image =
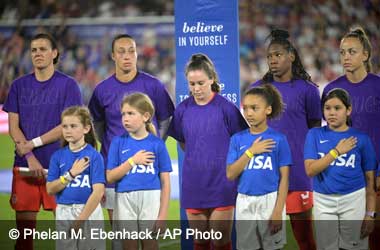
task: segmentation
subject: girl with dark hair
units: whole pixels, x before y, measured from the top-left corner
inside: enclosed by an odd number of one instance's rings
[[[232,180],[239,178],[238,195],[236,203],[236,213],[237,249],[241,250],[248,249],[282,249],[286,243],[286,222],[285,205],[288,189],[289,166],[292,164],[290,148],[285,135],[267,126],[267,119],[273,119],[279,116],[283,109],[281,94],[272,85],[266,84],[251,89],[246,93],[243,102],[244,116],[251,127],[232,136],[227,159],[227,177]]]
[[[83,238],[78,240],[74,238],[61,239],[56,241],[56,249],[86,249],[90,248],[105,249],[105,241],[91,239],[91,227],[98,228],[103,227],[103,213],[100,204],[105,188],[105,170],[102,156],[96,150],[96,138],[89,111],[87,108],[79,106],[73,106],[63,111],[61,117],[63,138],[66,142],[63,148],[57,151],[52,155],[49,168],[46,187],[49,194],[56,195],[57,204],[56,213],[56,218],[57,230],[61,231],[70,232],[70,228],[77,230],[83,227]]]
[[[317,86],[311,81],[311,77],[305,70],[297,51],[293,45],[288,39],[290,34],[286,31],[277,29],[272,31],[269,37],[270,41],[267,52],[267,62],[270,70],[265,74],[263,78],[250,86],[259,86],[264,83],[269,83],[278,89],[282,96],[285,106],[285,111],[279,118],[268,121],[269,126],[278,131],[285,134],[289,142],[294,164],[290,170],[289,179],[289,190],[286,203],[286,210],[290,218],[294,235],[300,250],[315,250],[315,244],[311,220],[312,216],[311,212],[313,205],[313,195],[310,178],[305,174],[304,162],[302,157],[304,141],[309,128],[320,126],[321,119],[320,102],[320,98]]]
[[[380,161],[380,135],[379,131],[380,125],[380,77],[372,73],[371,56],[372,51],[370,41],[364,30],[359,27],[351,30],[342,37],[340,44],[340,61],[344,71],[344,75],[329,83],[325,88],[322,96],[325,96],[331,89],[338,88],[345,89],[350,95],[352,99],[353,107],[351,115],[352,127],[364,132],[369,135],[374,145],[378,161]],[[370,237],[370,249],[375,250],[380,243],[380,224],[377,223],[377,228]],[[377,202],[378,206],[377,211],[380,211],[380,202],[379,198]],[[377,185],[380,186],[380,177],[378,177]]]
[[[181,199],[181,207],[186,209],[186,213],[189,221],[190,227],[202,232],[213,230],[222,232],[222,239],[211,242],[206,240],[194,239],[194,249],[232,249],[231,238],[232,225],[236,193],[236,183],[227,179],[225,172],[226,159],[230,138],[233,134],[246,128],[247,125],[238,108],[219,94],[219,79],[212,61],[205,54],[195,54],[190,58],[185,71],[191,96],[179,104],[174,114],[168,134],[178,141],[185,153],[182,172]]]
[[[327,93],[322,101],[324,118],[327,122],[327,126],[311,129],[307,135],[304,154],[306,174],[313,178],[314,196],[314,212],[316,235],[318,249],[368,249],[368,235],[372,232],[374,225],[374,212],[376,199],[375,188],[375,171],[377,167],[374,148],[368,135],[349,126],[349,118],[352,112],[352,107],[349,94],[345,90],[337,88]]]

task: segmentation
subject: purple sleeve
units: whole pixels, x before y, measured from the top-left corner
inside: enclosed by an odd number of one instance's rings
[[[80,90],[78,85],[74,80],[70,79],[68,84],[67,85],[65,100],[64,107],[65,108],[72,106],[78,105],[82,105],[83,103],[81,97],[81,95]]]
[[[307,118],[309,121],[312,120],[321,120],[322,116],[321,111],[321,102],[319,92],[317,88],[313,86],[310,86],[306,94],[306,112]]]
[[[88,106],[94,121],[104,121],[105,119],[104,109],[100,102],[98,95],[98,89],[96,88],[93,93]]]
[[[163,121],[167,119],[173,115],[174,109],[174,105],[168,93],[165,88],[165,87],[162,83],[158,81],[153,101],[155,105],[155,114],[157,121]]]
[[[9,112],[15,113],[19,113],[18,106],[17,82],[13,82],[13,84],[12,84],[7,98],[4,104],[3,109],[4,111]]]
[[[175,139],[180,142],[185,142],[185,141],[182,129],[182,112],[183,114],[181,107],[179,106],[174,112],[173,117],[170,124],[167,134]]]
[[[225,119],[226,123],[229,133],[231,136],[236,133],[248,128],[248,126],[246,122],[238,108],[233,104],[229,102],[229,105],[225,105],[224,114]]]
[[[259,86],[261,84],[262,80],[259,80],[255,82],[250,84],[248,88],[248,89],[252,89],[251,88]]]

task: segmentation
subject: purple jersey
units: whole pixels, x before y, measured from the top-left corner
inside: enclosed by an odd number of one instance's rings
[[[113,75],[98,84],[94,91],[89,104],[89,108],[93,117],[95,122],[100,121],[105,123],[105,130],[103,138],[100,139],[102,143],[101,152],[106,162],[110,144],[114,136],[120,136],[126,132],[121,121],[121,109],[120,105],[124,96],[136,92],[141,92],[147,94],[153,102],[155,109],[155,114],[152,121],[157,129],[157,121],[162,121],[172,116],[174,109],[174,105],[163,84],[156,78],[144,72],[138,72],[136,76],[132,81],[125,83],[118,80],[115,75]]]
[[[345,75],[338,78],[330,83],[324,88],[322,97],[326,95],[332,88],[341,88],[346,90],[351,96],[353,110],[351,114],[352,123],[352,127],[364,132],[369,135],[375,148],[377,156],[377,160],[380,160],[380,134],[379,130],[380,126],[380,77],[370,72],[361,82],[355,83],[350,82]]]
[[[37,80],[34,73],[26,75],[15,80],[12,85],[8,97],[2,109],[8,112],[17,113],[19,116],[19,126],[27,140],[40,136],[54,128],[61,123],[61,113],[66,108],[75,105],[82,105],[81,97],[79,88],[74,79],[56,70],[53,75],[49,80],[42,82]],[[48,169],[51,155],[60,148],[59,141],[33,149],[33,153],[44,168]],[[15,159],[14,166],[28,167],[27,162],[24,157],[21,157],[15,154]]]
[[[290,169],[289,180],[289,191],[311,191],[312,189],[311,179],[306,175],[303,156],[303,147],[308,129],[308,120],[321,120],[322,117],[320,99],[318,88],[313,84],[303,80],[295,80],[287,82],[272,82],[271,84],[278,89],[282,96],[285,107],[284,113],[278,118],[269,120],[268,125],[274,129],[286,135],[292,152],[293,165]],[[251,87],[257,86],[262,82],[259,81],[251,85]]]
[[[235,133],[247,128],[249,128],[237,107],[217,93],[212,100],[206,105],[197,105],[193,97],[190,97],[178,105],[169,128],[168,135],[185,144],[185,154],[182,172],[181,201],[181,206],[185,208],[209,208],[234,205],[237,192],[236,189],[236,182],[229,181],[226,176],[226,160],[231,136]]]

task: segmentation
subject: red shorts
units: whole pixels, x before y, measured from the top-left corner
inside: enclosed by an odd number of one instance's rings
[[[48,195],[46,188],[46,178],[39,178],[19,175],[21,174],[14,167],[13,171],[12,190],[10,199],[10,203],[12,208],[17,211],[27,211],[38,212],[40,209],[42,203],[44,210],[55,210],[56,206],[55,196]]]
[[[193,214],[197,214],[208,213],[214,210],[219,211],[224,211],[234,209],[235,206],[223,206],[225,207],[208,208],[201,208],[197,209],[191,208],[186,209],[186,212]]]
[[[311,191],[289,191],[287,196],[286,203],[286,213],[289,214],[299,213],[304,212],[310,210],[313,206],[313,192]]]

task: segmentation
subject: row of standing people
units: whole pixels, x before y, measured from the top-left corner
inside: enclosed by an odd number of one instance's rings
[[[225,232],[225,236],[221,241],[210,242],[194,241],[194,249],[208,249],[212,243],[214,248],[227,249],[231,248],[230,235],[232,225],[216,222],[221,219],[230,221],[234,212],[234,184],[227,180],[224,169],[230,137],[235,133],[248,127],[237,108],[217,94],[218,90],[218,78],[212,62],[205,55],[194,55],[187,66],[186,74],[192,96],[179,105],[176,110],[168,133],[179,141],[185,150],[181,203],[185,209],[190,222],[190,226],[206,230],[210,228]],[[15,166],[27,166],[39,176],[43,176],[43,168],[47,168],[50,156],[58,147],[57,143],[51,144],[61,136],[59,115],[65,107],[82,103],[73,80],[54,70],[53,62],[58,58],[58,51],[53,40],[46,35],[32,40],[31,51],[35,72],[23,78],[16,80],[11,89],[10,96],[4,108],[10,115],[10,134],[16,145],[17,152]],[[285,134],[288,138],[294,163],[290,171],[290,185],[286,203],[295,236],[301,249],[311,249],[315,248],[311,225],[312,189],[305,172],[302,155],[302,147],[308,128],[319,125],[321,117],[318,92],[305,71],[295,49],[287,39],[283,32],[275,31],[272,35],[271,43],[268,48],[268,65],[270,70],[263,81],[272,83],[281,93],[287,106],[286,111],[280,119],[271,121],[270,126]],[[98,86],[89,105],[95,122],[95,128],[102,143],[102,154],[107,160],[109,146],[113,137],[125,133],[121,118],[119,104],[122,97],[127,93],[137,91],[145,92],[151,99],[156,110],[154,117],[161,136],[165,136],[174,108],[162,85],[157,79],[137,70],[136,66],[137,54],[134,39],[125,35],[115,38],[112,44],[112,57],[115,62],[116,73]],[[12,190],[11,203],[16,212],[17,224],[19,228],[35,226],[35,217],[40,205],[41,197],[45,209],[54,209],[54,201],[44,193],[44,180],[40,178],[38,185],[33,185],[35,196],[22,197],[21,191],[31,180],[25,180],[15,172]],[[365,86],[360,83],[368,78],[371,83],[379,80],[364,67],[370,60],[370,52],[363,42],[364,33],[356,31],[341,41],[342,66],[347,67],[343,82],[352,83],[352,75],[362,74],[362,65],[365,70],[364,78],[356,85]],[[376,88],[368,86],[370,95],[360,96],[364,111],[376,113]],[[106,195],[109,204],[116,204],[112,199],[113,195]],[[355,44],[344,48],[344,42],[348,40]],[[370,133],[372,139],[376,141],[376,133]],[[361,56],[355,61],[355,52]]]

